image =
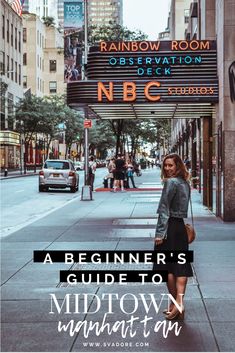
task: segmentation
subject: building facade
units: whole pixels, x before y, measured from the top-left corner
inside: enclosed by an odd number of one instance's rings
[[[47,27],[40,19],[37,15],[25,13],[23,17],[23,83],[24,89],[31,89],[31,93],[38,96],[41,96],[53,94],[64,94],[65,87],[64,80],[64,64],[63,41],[63,35],[53,26]]]
[[[36,14],[24,13],[23,17],[23,86],[25,91],[30,90],[31,93],[39,97],[54,95],[62,95],[65,93],[64,72],[64,65],[63,34],[54,26],[46,26],[44,23]],[[30,145],[26,147],[25,161],[28,166],[33,165],[31,166],[41,165],[44,159],[45,149],[45,140],[43,134],[39,134],[30,141]],[[58,144],[55,140],[53,143]]]
[[[209,117],[202,117],[199,119],[183,120],[179,120],[173,123],[172,146],[172,150],[180,153],[182,157],[186,154],[190,155],[193,180],[194,185],[202,195],[203,204],[210,208],[214,213],[225,221],[235,221],[235,151],[234,147],[235,143],[235,85],[234,81],[235,71],[235,2],[231,0],[195,0],[190,4],[189,11],[188,25],[185,30],[183,38],[188,40],[199,39],[217,40],[217,73],[219,81],[219,102],[215,106],[214,113]],[[174,18],[174,10],[177,6],[178,0],[173,0],[171,8],[170,32],[173,40],[179,31],[173,26],[177,27],[177,22]],[[185,7],[184,11],[189,9]]]
[[[57,8],[58,10],[59,2],[62,3],[65,1],[57,0],[36,0],[38,1],[25,0],[24,3],[23,8],[23,12],[27,12],[29,13],[36,14],[39,18],[46,17],[53,17],[55,21],[55,25],[57,26],[59,22],[58,13]]]
[[[22,72],[22,62],[23,56],[22,39],[23,27],[21,18],[11,7],[6,0],[1,0],[0,37],[0,86],[1,100],[0,104],[1,116],[1,129],[0,133],[1,153],[1,168],[20,168],[21,156],[20,135],[14,131],[14,121],[13,119],[15,106],[19,100],[23,97]]]
[[[89,0],[88,3],[88,11],[89,25],[97,26],[106,25],[108,26],[112,24],[117,24],[122,25],[123,23],[123,1],[121,0]]]

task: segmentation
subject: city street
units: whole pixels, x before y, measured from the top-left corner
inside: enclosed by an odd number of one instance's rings
[[[38,175],[6,179],[2,178],[1,187],[2,211],[1,214],[2,218],[1,227],[1,236],[5,236],[42,217],[62,207],[69,202],[75,199],[79,200],[81,195],[81,189],[84,183],[84,171],[79,171],[79,191],[76,193],[70,193],[70,189],[50,189],[48,192],[38,193]],[[96,170],[95,187],[99,187],[102,186],[104,176],[108,173],[106,168],[100,168]]]
[[[70,193],[65,193],[64,199],[60,198],[61,207],[38,219],[25,227],[2,238],[2,351],[63,351],[67,352],[94,351],[110,351],[109,346],[112,342],[112,351],[147,351],[151,352],[168,351],[233,351],[235,344],[234,332],[235,328],[235,309],[234,243],[235,239],[234,224],[223,222],[202,205],[200,196],[196,190],[192,192],[197,238],[190,248],[194,251],[194,277],[190,279],[186,294],[186,317],[179,335],[169,332],[165,340],[162,328],[154,332],[153,325],[159,320],[165,320],[161,309],[157,315],[152,305],[147,315],[150,321],[148,337],[144,337],[143,330],[140,320],[144,319],[145,311],[139,296],[142,292],[147,298],[151,292],[159,300],[160,293],[166,293],[165,284],[156,285],[151,283],[141,285],[137,283],[122,285],[117,283],[110,285],[99,283],[70,285],[59,280],[59,270],[105,270],[122,269],[147,270],[151,269],[151,264],[127,264],[122,265],[108,264],[67,264],[61,263],[47,264],[33,263],[33,250],[96,250],[143,250],[148,251],[153,250],[153,241],[156,222],[156,210],[161,191],[160,170],[155,168],[144,170],[142,176],[135,179],[139,190],[121,193],[95,192],[93,201],[83,202],[76,196],[72,200]],[[104,317],[111,326],[118,320],[130,320],[130,314],[124,314],[120,307],[120,296],[129,295],[125,302],[125,310],[129,313],[133,311],[133,298],[138,298],[138,305],[134,314],[139,318],[134,327],[136,331],[133,337],[122,338],[120,330],[115,331],[109,336],[106,330],[98,335],[92,329],[87,339],[82,328],[72,335],[67,332],[58,332],[58,320],[64,324],[73,319],[75,323],[92,321],[101,324]],[[74,313],[72,304],[70,314],[58,313],[50,314],[51,309],[50,294],[56,294],[59,304],[64,299],[66,294],[89,295],[87,312]],[[113,314],[107,316],[107,293],[116,293],[119,297],[113,300]],[[96,304],[95,295],[100,299],[105,292],[106,296],[99,311],[95,313]],[[47,195],[43,193],[41,197],[49,198],[62,195]],[[31,195],[31,209],[35,210],[35,203]],[[80,300],[82,309],[85,299]],[[156,187],[151,192],[146,189]],[[38,196],[35,186],[36,201]]]

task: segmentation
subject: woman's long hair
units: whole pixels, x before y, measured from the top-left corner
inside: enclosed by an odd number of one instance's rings
[[[180,177],[184,179],[184,180],[188,180],[189,178],[189,173],[186,167],[181,158],[178,154],[175,153],[169,154],[164,158],[162,165],[161,175],[162,179],[166,179],[168,177],[164,168],[165,164],[165,161],[168,159],[173,159],[173,160],[176,165],[176,170],[175,175],[172,176],[175,177]]]

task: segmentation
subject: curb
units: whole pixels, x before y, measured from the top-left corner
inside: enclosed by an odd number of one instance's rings
[[[34,173],[32,174],[28,174],[12,175],[12,176],[10,175],[6,177],[2,176],[1,175],[0,180],[3,180],[15,178],[27,177],[34,176],[38,175],[40,173]]]

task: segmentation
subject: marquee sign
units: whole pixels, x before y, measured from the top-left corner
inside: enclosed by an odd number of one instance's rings
[[[190,41],[175,41],[143,41],[121,42],[100,42],[99,46],[91,47],[88,57],[88,63],[86,68],[87,80],[68,84],[68,104],[72,104],[73,102],[93,104],[102,103],[136,103],[157,102],[161,103],[170,102],[201,102],[214,103],[218,101],[217,57],[216,52],[216,42],[207,40],[203,41],[194,40]]]

